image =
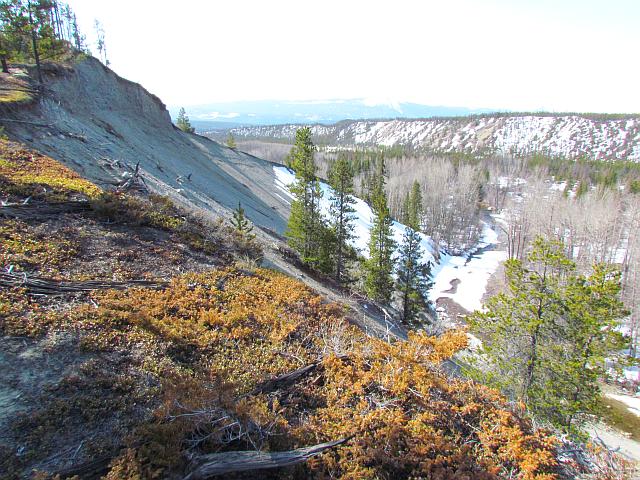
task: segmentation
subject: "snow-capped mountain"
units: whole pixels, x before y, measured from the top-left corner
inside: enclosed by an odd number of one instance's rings
[[[433,152],[461,152],[477,154],[490,153],[521,154],[539,153],[570,158],[586,157],[600,159],[615,159],[640,161],[640,115],[618,116],[565,114],[528,114],[516,115],[497,114],[489,115],[447,118],[343,121],[332,125],[312,125],[312,133],[319,144],[348,146],[361,145],[405,145]],[[299,124],[241,127],[230,130],[237,139],[247,138],[284,141],[293,139]]]

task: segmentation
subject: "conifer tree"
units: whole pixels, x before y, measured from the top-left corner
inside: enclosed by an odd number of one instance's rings
[[[300,254],[302,261],[313,266],[320,264],[326,265],[326,258],[321,259],[321,254],[325,253],[327,249],[320,250],[322,240],[325,236],[324,225],[320,213],[319,203],[322,193],[316,174],[316,167],[314,159],[315,146],[312,141],[310,128],[306,127],[297,130],[295,143],[290,152],[290,163],[295,173],[295,181],[290,190],[294,197],[291,206],[291,210],[286,234],[289,240],[289,245]]]
[[[433,284],[430,280],[431,272],[431,263],[421,261],[424,252],[420,244],[420,234],[410,226],[406,226],[402,243],[399,250],[399,254],[396,285],[401,297],[401,309],[402,319],[405,324],[409,324],[414,321],[418,313],[429,306],[428,293]]]
[[[181,130],[185,132],[192,133],[196,130],[191,126],[190,121],[188,117],[184,108],[180,108],[176,122],[176,126]]]
[[[229,132],[228,135],[226,143],[227,147],[231,148],[232,149],[236,149],[237,147],[236,141],[231,132]]]
[[[245,212],[239,201],[238,204],[238,208],[234,210],[232,220],[231,218],[231,223],[235,230],[245,237],[249,239],[255,238],[255,234],[252,234],[253,226],[250,221],[246,217]]]
[[[415,180],[411,189],[406,195],[403,207],[403,219],[406,226],[399,252],[396,287],[400,293],[402,321],[408,325],[415,319],[420,310],[429,307],[428,292],[432,284],[430,280],[431,270],[431,262],[423,263],[422,258],[424,252],[420,244],[421,239],[418,232],[420,228],[420,220],[422,216],[422,196],[419,183]]]
[[[403,223],[409,226],[416,231],[420,230],[421,219],[423,211],[423,201],[420,183],[418,181],[414,181],[411,189],[407,194],[403,206]]]
[[[376,301],[387,304],[391,301],[394,283],[392,275],[394,266],[393,253],[396,245],[391,232],[392,220],[390,216],[385,189],[385,180],[386,170],[383,158],[379,163],[371,196],[371,204],[374,214],[373,225],[370,232],[369,249],[370,258],[365,262],[365,289],[368,296]]]
[[[329,173],[329,183],[333,190],[330,200],[330,220],[329,225],[333,233],[335,245],[333,274],[336,281],[342,284],[347,282],[345,271],[345,261],[348,248],[348,241],[353,238],[353,222],[355,218],[353,204],[355,203],[353,181],[353,172],[345,155],[341,154],[331,166]]]
[[[533,413],[569,431],[573,430],[580,414],[594,412],[599,395],[598,379],[603,372],[605,356],[622,348],[621,335],[613,328],[626,313],[619,298],[620,286],[620,274],[597,264],[590,276],[580,276],[575,274],[575,264],[564,256],[562,244],[537,238],[525,263],[519,260],[509,260],[505,263],[508,290],[493,297],[486,303],[486,312],[474,312],[469,318],[470,325],[484,338],[481,361],[486,366],[474,372],[480,379],[500,388],[511,397],[525,402]]]

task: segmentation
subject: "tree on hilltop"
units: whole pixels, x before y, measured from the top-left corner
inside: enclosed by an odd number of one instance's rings
[[[185,109],[181,107],[179,111],[178,116],[176,122],[176,126],[181,130],[188,133],[194,133],[195,129],[191,126],[190,121],[186,113]]]
[[[228,134],[228,136],[226,142],[227,147],[232,149],[236,149],[237,147],[237,145],[234,137],[230,131]]]

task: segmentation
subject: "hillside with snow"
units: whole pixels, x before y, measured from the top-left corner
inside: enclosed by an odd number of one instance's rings
[[[487,223],[483,223],[483,233],[480,242],[469,251],[459,255],[451,255],[439,250],[430,237],[419,232],[423,254],[422,261],[432,263],[432,277],[434,284],[429,293],[430,299],[434,303],[441,298],[448,298],[469,312],[482,309],[483,299],[489,279],[507,257],[506,251],[500,249],[497,231]],[[355,213],[353,236],[350,243],[360,254],[369,258],[368,243],[373,222],[374,214],[370,206],[364,201],[356,197],[354,205]],[[275,186],[287,201],[291,201],[292,196],[288,187],[295,182],[295,174],[286,167],[274,166]],[[320,208],[323,215],[328,219],[332,190],[329,185],[320,182],[322,193]],[[397,245],[401,245],[406,226],[394,220],[391,228],[394,240]]]
[[[521,155],[536,153],[569,158],[587,157],[596,159],[640,161],[640,116],[619,116],[530,114],[532,115],[494,115],[448,118],[344,121],[331,125],[311,125],[314,137],[319,144],[348,146],[401,145],[436,153],[447,153],[458,152],[482,155],[491,153]],[[293,141],[296,129],[302,125],[289,124],[269,126],[252,126],[235,128],[230,131],[238,139],[252,139],[284,141]]]

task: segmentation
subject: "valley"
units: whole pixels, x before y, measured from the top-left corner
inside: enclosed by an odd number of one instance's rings
[[[485,2],[397,5],[306,5],[262,2],[169,5],[47,0],[0,0],[0,480],[414,479],[479,480],[633,480],[640,470],[640,141],[639,105],[627,81],[594,64],[602,59],[620,69],[622,52],[630,59],[637,31],[630,6],[594,5],[588,23],[584,5],[495,5]],[[507,70],[492,63],[489,52],[509,61]],[[624,62],[626,77],[634,78],[634,62]],[[522,35],[545,24],[544,35]],[[329,35],[315,25],[331,25]]]

